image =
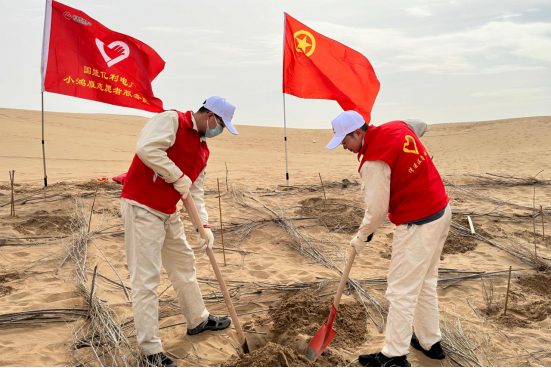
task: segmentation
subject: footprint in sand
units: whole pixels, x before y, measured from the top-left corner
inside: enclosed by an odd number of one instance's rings
[[[12,356],[16,355],[18,353],[16,349],[11,347],[7,348],[0,349],[0,355],[5,357]],[[7,366],[8,365],[4,363],[3,366]]]
[[[42,300],[47,303],[56,302],[74,298],[76,296],[74,292],[63,292],[61,293],[53,294]]]
[[[281,273],[276,275],[275,276],[275,277],[277,280],[283,282],[281,283],[286,283],[290,281],[289,273]]]
[[[321,277],[329,278],[330,279],[335,277],[335,274],[330,273],[326,272],[320,272],[318,276]]]
[[[42,278],[41,282],[48,283],[58,282],[60,280],[53,277],[48,277],[43,279]]]
[[[286,270],[286,274],[290,276],[291,275],[295,275],[299,273],[300,271],[301,270],[293,269],[289,269],[291,270]]]
[[[26,257],[30,255],[30,253],[26,252],[15,252],[11,254],[17,257]]]
[[[262,271],[249,271],[249,274],[255,277],[263,279],[266,279],[270,277],[270,274],[266,272]]]
[[[493,255],[485,254],[481,254],[483,258],[484,258],[488,261],[495,261],[495,257]]]
[[[57,364],[58,364],[56,358],[52,357],[50,347],[47,348],[49,349],[40,349],[44,352],[38,354],[38,361],[45,366],[53,366]],[[36,358],[36,356],[32,358]]]
[[[254,265],[252,266],[254,270],[263,270],[267,268],[267,266],[263,265]]]
[[[21,306],[25,306],[29,303],[27,302],[19,302],[22,300],[26,298],[28,296],[33,294],[27,291],[22,291],[24,292],[17,293],[13,293],[9,295],[6,299],[12,301],[16,301],[18,302],[17,305]]]

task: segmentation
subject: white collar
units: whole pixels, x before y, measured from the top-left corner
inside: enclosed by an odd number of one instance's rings
[[[191,117],[193,124],[193,130],[194,128],[197,132],[198,131],[197,124],[195,120],[193,112],[191,113]],[[206,142],[206,138],[203,136],[199,138],[202,139],[200,140]]]

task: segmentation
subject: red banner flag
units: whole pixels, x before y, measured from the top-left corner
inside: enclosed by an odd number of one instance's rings
[[[42,55],[42,91],[55,93],[153,112],[164,112],[162,101],[153,95],[151,83],[164,68],[165,62],[151,47],[132,37],[111,30],[79,10],[67,6],[56,1],[47,0]]]
[[[336,41],[326,37],[316,32],[285,13],[285,28],[283,86],[283,92],[302,98],[336,100],[344,110],[354,110],[363,116],[366,123],[370,122],[371,111],[380,87],[380,84],[368,59],[358,52]]]

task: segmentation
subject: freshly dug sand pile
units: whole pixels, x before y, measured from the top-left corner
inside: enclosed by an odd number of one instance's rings
[[[355,201],[346,201],[338,199],[328,198],[325,202],[323,197],[315,197],[302,200],[299,204],[303,207],[296,211],[296,214],[307,217],[318,217],[320,222],[332,231],[351,233],[356,232],[364,216],[364,211]]]
[[[509,312],[507,315],[503,315],[501,310],[499,315],[495,316],[492,320],[493,322],[497,322],[498,323],[502,326],[507,328],[512,329],[520,327],[522,328],[526,328],[530,327],[530,323],[529,322],[514,315]]]
[[[320,357],[314,362],[306,359],[304,355],[289,347],[270,342],[265,346],[248,354],[241,354],[238,356],[233,356],[221,365],[223,367],[324,367],[345,366],[349,363],[342,356],[329,348],[328,347]]]
[[[444,260],[443,255],[454,254],[461,254],[466,253],[473,250],[477,248],[477,244],[472,238],[461,235],[455,232],[450,230],[444,245],[442,252],[441,260]],[[380,257],[387,259],[391,259],[392,249],[391,248],[380,252]],[[386,235],[389,239],[393,239],[393,232]]]
[[[91,190],[95,190],[97,185],[98,190],[101,189],[112,191],[117,190],[122,190],[122,186],[119,184],[110,180],[109,181],[97,183],[92,181],[83,183],[76,184],[76,187],[83,189]]]
[[[521,315],[529,320],[534,322],[548,320],[551,313],[551,302],[548,300],[533,300],[526,303],[513,304],[510,310]]]
[[[537,328],[532,324],[548,319],[551,312],[551,275],[545,274],[537,274],[529,276],[520,277],[517,282],[512,282],[507,314],[506,316],[503,315],[504,307],[504,296],[498,296],[490,309],[486,308],[482,309],[485,314],[492,322],[497,323],[506,328]]]
[[[504,308],[504,298],[500,298],[494,302],[491,308],[482,308],[482,311],[487,319],[493,323],[499,324],[501,326],[509,329],[518,327],[529,328],[531,322],[516,315],[515,311],[514,304],[513,300],[509,299],[508,310],[508,314],[503,316]],[[518,312],[521,307],[517,304],[516,312]]]
[[[390,260],[391,258],[391,254],[392,256],[391,250],[384,250],[386,251],[382,251],[379,253],[381,257],[382,258]]]
[[[0,274],[0,284],[14,280],[20,279],[21,277],[18,273],[14,272],[15,273]]]
[[[486,317],[490,322],[498,324],[502,327],[513,329],[518,327],[527,328],[532,328],[531,322],[538,320],[535,318],[530,317],[538,314],[534,309],[537,309],[541,313],[546,311],[542,308],[533,308],[534,306],[530,303],[515,302],[509,299],[507,315],[503,315],[504,309],[504,300],[502,297],[500,301],[493,305],[491,309],[483,308],[482,310]],[[534,313],[530,313],[530,309],[533,309]]]
[[[531,289],[534,293],[540,296],[547,298],[551,298],[551,275],[547,274],[540,273],[535,275],[522,277],[517,281],[520,285]]]
[[[20,233],[25,235],[29,235],[33,234],[37,235],[46,234],[50,234],[56,232],[66,234],[70,232],[70,220],[68,216],[48,215],[46,211],[43,211],[47,214],[39,213],[26,217],[21,221],[13,225],[13,228]]]
[[[477,247],[477,243],[471,238],[460,235],[457,233],[450,230],[449,232],[442,251],[442,254],[453,254],[466,253],[473,250]]]
[[[13,273],[1,274],[0,275],[0,297],[7,295],[13,292],[14,288],[11,286],[5,284],[13,280],[17,280],[21,278],[21,277],[18,273],[14,272]]]
[[[233,356],[221,365],[224,366],[303,366],[307,367],[324,366],[345,366],[349,363],[337,350],[341,348],[352,348],[357,347],[365,341],[367,326],[365,310],[360,304],[351,298],[344,296],[341,302],[333,327],[337,332],[329,348],[313,363],[305,358],[307,347],[312,337],[316,334],[323,323],[327,322],[333,300],[333,296],[319,297],[312,294],[316,289],[307,289],[297,292],[288,292],[277,305],[276,309],[271,310],[267,317],[257,317],[254,323],[251,321],[246,327],[253,330],[260,328],[264,330],[269,326],[268,343],[246,355]]]
[[[334,296],[319,297],[312,294],[313,289],[306,289],[299,292],[287,294],[279,303],[276,309],[270,311],[268,316],[259,324],[266,324],[272,322],[271,334],[280,341],[287,340],[300,335],[305,337],[308,342],[316,333],[323,323],[327,322]],[[364,307],[355,301],[343,299],[340,305],[333,325],[337,333],[331,344],[332,348],[355,347],[360,345],[365,341],[367,330],[366,313]]]
[[[534,235],[533,231],[532,231],[524,230],[526,231],[520,231],[514,232],[515,236],[520,238],[526,242],[529,243],[533,244],[534,242]],[[540,246],[544,246],[550,249],[551,245],[551,236],[547,236],[543,237],[542,233],[536,232],[536,240],[538,247]],[[541,226],[540,222],[537,227]],[[539,230],[541,229],[536,229]]]
[[[14,289],[10,286],[0,285],[0,297],[10,294],[13,290]]]

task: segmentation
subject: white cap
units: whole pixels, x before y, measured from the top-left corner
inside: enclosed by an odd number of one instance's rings
[[[355,111],[345,111],[335,118],[331,123],[333,128],[334,137],[326,147],[328,149],[333,149],[340,145],[346,135],[353,132],[357,129],[361,128],[365,123],[364,119],[360,114]]]
[[[238,133],[232,124],[232,119],[236,108],[224,98],[216,96],[208,97],[203,106],[218,116],[221,117],[226,127],[232,134],[237,135]]]

